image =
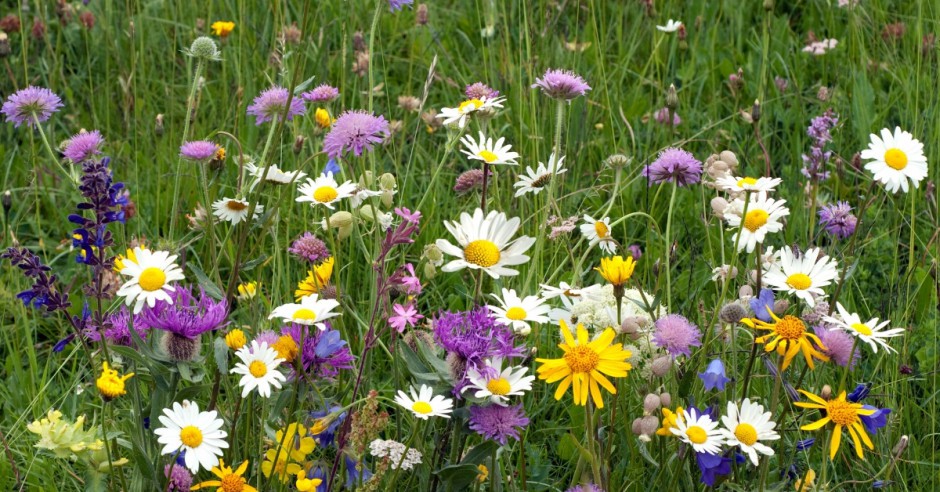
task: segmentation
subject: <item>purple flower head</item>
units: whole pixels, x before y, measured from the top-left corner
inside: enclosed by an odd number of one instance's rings
[[[173,302],[158,301],[154,307],[144,309],[137,319],[141,320],[152,328],[163,330],[188,339],[195,339],[206,332],[218,329],[227,325],[228,303],[224,300],[216,301],[206,294],[204,290],[200,287],[198,300],[193,294],[192,288],[188,286],[178,286],[174,292],[170,294]]]
[[[306,109],[302,98],[291,98],[289,91],[285,88],[278,86],[274,86],[265,90],[254,99],[252,104],[247,109],[247,113],[256,117],[255,124],[259,126],[263,123],[272,121],[276,118],[280,118],[286,110],[286,118],[289,122],[295,116],[304,114]],[[288,108],[288,100],[290,100],[290,105]]]
[[[524,346],[514,347],[514,331],[509,327],[498,322],[490,314],[489,310],[482,306],[471,310],[462,312],[442,312],[433,322],[433,331],[436,342],[448,352],[448,357],[455,357],[462,367],[458,374],[454,374],[455,382],[454,394],[459,397],[461,389],[466,385],[466,369],[470,367],[482,369],[486,358],[500,356],[506,358],[523,356]]]
[[[869,433],[873,434],[877,434],[877,430],[886,426],[887,424],[887,416],[891,413],[891,409],[883,408],[879,408],[869,405],[863,405],[863,409],[876,411],[871,415],[866,416],[862,415],[858,416]]]
[[[414,0],[389,0],[390,12],[394,12],[402,10],[404,6],[409,5],[409,6],[413,4]]]
[[[654,118],[657,123],[664,125],[669,125],[669,110],[667,107],[663,107],[654,113]],[[682,120],[677,113],[673,112],[672,126],[677,126],[681,124]]]
[[[288,252],[311,263],[319,263],[332,255],[324,242],[309,232],[305,232],[302,236],[295,240],[288,249]]]
[[[701,331],[685,317],[677,314],[669,314],[658,319],[655,323],[655,331],[653,339],[654,344],[667,350],[671,355],[676,356],[683,354],[687,356],[691,356],[690,348],[693,346],[701,346]]]
[[[347,344],[341,337],[340,333],[332,328],[330,324],[326,322],[326,330],[315,329],[311,331],[308,326],[293,323],[282,328],[282,334],[291,336],[300,347],[302,342],[301,357],[304,370],[309,374],[319,378],[333,378],[338,374],[340,369],[352,369],[353,358]]]
[[[483,437],[497,442],[502,445],[506,445],[509,437],[520,440],[519,432],[529,424],[529,420],[525,415],[522,404],[511,406],[503,406],[495,405],[482,406],[474,405],[469,408],[469,427]]]
[[[769,323],[773,320],[768,309],[772,312],[775,302],[774,292],[770,289],[762,288],[758,296],[750,299],[749,303],[751,309],[754,313],[756,318],[765,322]]]
[[[72,162],[79,163],[101,153],[100,146],[105,142],[98,129],[91,132],[84,132],[74,135],[68,142],[63,151],[63,155]]]
[[[27,249],[10,247],[0,255],[0,259],[8,259],[12,265],[20,269],[25,276],[34,279],[33,285],[28,289],[17,294],[16,297],[22,301],[27,308],[31,305],[35,308],[45,307],[47,313],[59,310],[65,312],[71,305],[68,294],[60,290],[56,285],[57,277],[50,274],[51,268],[43,263],[39,257]]]
[[[702,164],[690,152],[677,148],[667,148],[659,154],[656,160],[644,168],[643,176],[647,178],[649,185],[673,182],[680,186],[686,186],[700,182],[702,171]]]
[[[481,82],[476,82],[465,87],[465,95],[470,99],[481,99],[485,97],[488,99],[493,99],[499,96],[499,91],[492,88]]]
[[[110,314],[105,318],[105,322],[100,326],[96,326],[93,321],[89,322],[83,331],[86,338],[95,342],[99,342],[102,336],[112,345],[130,346],[134,346],[134,339],[130,331],[132,326],[134,330],[142,340],[146,340],[151,326],[147,324],[146,320],[140,316],[134,318],[132,323],[130,312],[127,307],[122,305],[120,310]]]
[[[330,131],[324,138],[323,147],[328,156],[332,158],[338,158],[350,152],[359,157],[365,151],[371,151],[373,145],[381,143],[390,134],[388,121],[381,115],[377,116],[364,110],[345,111],[334,123]]]
[[[642,249],[639,244],[634,243],[627,247],[627,251],[633,258],[635,260],[639,260],[642,255]]]
[[[700,481],[710,487],[714,486],[716,479],[720,476],[731,474],[731,465],[732,459],[721,455],[716,455],[700,452],[696,452],[696,462],[700,470],[701,476]]]
[[[368,482],[372,478],[373,474],[368,468],[364,462],[358,463],[353,459],[344,453],[344,457],[346,466],[347,480],[345,486],[346,490],[354,490],[361,484]],[[326,479],[324,477],[324,484],[326,483]]]
[[[266,343],[270,347],[274,345],[277,341],[279,337],[277,333],[272,330],[266,330],[261,332],[260,332],[255,336],[254,340],[258,342],[258,344]]]
[[[219,147],[216,143],[209,141],[202,140],[200,141],[193,141],[185,142],[180,148],[180,157],[189,160],[199,162],[206,162],[216,157]]]
[[[190,490],[192,485],[193,477],[184,464],[165,464],[164,473],[168,480],[167,491],[181,492]]]
[[[731,380],[726,377],[724,365],[720,359],[713,359],[708,365],[705,372],[698,374],[699,378],[704,382],[704,386],[706,391],[717,389],[719,391],[724,391],[726,384]]]
[[[826,355],[839,366],[846,367],[850,362],[850,356],[852,357],[851,362],[852,368],[856,365],[861,355],[861,350],[854,350],[854,357],[852,355],[854,340],[852,336],[844,331],[836,329],[828,329],[822,326],[814,326],[813,330],[825,347],[821,352]]]
[[[828,233],[841,239],[845,239],[854,233],[857,225],[857,217],[851,212],[852,208],[847,202],[841,201],[834,204],[830,204],[823,207],[818,211],[820,226],[825,228]]]
[[[10,95],[0,110],[6,117],[6,122],[13,122],[16,128],[24,123],[31,128],[42,122],[48,120],[51,115],[59,110],[63,105],[60,98],[49,89],[33,86],[29,86]]]
[[[833,151],[825,151],[824,148],[832,139],[830,131],[838,123],[838,119],[834,114],[833,110],[830,108],[822,115],[812,119],[810,125],[807,129],[807,134],[813,141],[809,153],[801,155],[805,165],[801,170],[801,173],[808,178],[816,180],[823,180],[827,179],[830,173],[824,169],[831,157]]]
[[[541,79],[537,78],[536,83],[531,86],[533,88],[539,88],[548,96],[556,99],[565,100],[571,100],[579,96],[585,95],[591,88],[581,76],[569,70],[555,69],[548,69]]]
[[[313,103],[330,102],[338,98],[340,94],[337,88],[334,87],[327,84],[321,84],[311,90],[303,93],[301,97],[305,100]]]
[[[113,265],[113,260],[105,251],[114,244],[111,232],[107,230],[107,224],[114,222],[125,222],[124,208],[129,200],[123,193],[124,187],[122,183],[115,183],[112,178],[112,172],[109,168],[110,158],[106,157],[100,160],[86,160],[81,163],[82,171],[79,188],[84,200],[77,205],[77,213],[68,215],[68,221],[80,226],[73,230],[73,247],[80,249],[75,261],[100,269],[110,269]],[[95,295],[104,297],[102,292],[96,292]]]
[[[797,451],[803,451],[812,447],[815,443],[815,438],[808,438],[808,439],[797,441],[796,445],[795,447]]]
[[[852,392],[848,394],[846,400],[851,402],[856,403],[864,399],[870,393],[871,385],[870,383],[859,383],[856,387]]]
[[[601,486],[592,483],[588,483],[571,487],[564,492],[605,492]]]

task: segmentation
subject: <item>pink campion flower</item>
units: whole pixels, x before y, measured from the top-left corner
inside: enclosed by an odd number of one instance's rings
[[[418,224],[422,215],[421,211],[417,211],[412,212],[410,209],[403,207],[398,207],[394,209],[394,212],[405,220],[413,224]]]
[[[410,263],[407,263],[404,268],[408,271],[408,275],[403,275],[401,279],[401,285],[404,286],[409,295],[416,296],[422,292],[422,287],[420,279],[415,274],[414,266]]]
[[[403,306],[400,304],[394,304],[393,311],[397,314],[388,318],[388,323],[400,333],[402,333],[407,325],[414,327],[420,319],[424,319],[424,316],[420,315],[412,304],[408,304],[407,306]]]

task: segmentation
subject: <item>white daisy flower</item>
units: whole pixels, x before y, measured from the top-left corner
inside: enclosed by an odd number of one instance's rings
[[[502,288],[502,299],[498,295],[492,294],[493,298],[499,302],[500,306],[487,305],[486,307],[495,314],[498,321],[504,324],[511,326],[516,333],[522,335],[528,335],[531,330],[529,322],[542,323],[549,322],[549,317],[545,315],[551,310],[550,306],[546,305],[542,299],[537,296],[527,296],[521,299],[514,290]]]
[[[455,246],[445,239],[438,239],[435,244],[443,253],[458,257],[443,266],[441,271],[452,272],[466,268],[481,269],[493,278],[518,275],[518,271],[506,267],[527,263],[530,258],[524,254],[535,242],[535,238],[522,236],[514,240],[511,239],[519,228],[520,220],[517,216],[509,220],[503,212],[491,211],[484,217],[482,210],[477,207],[472,216],[463,212],[458,221],[444,221],[444,225],[460,246]]]
[[[731,236],[732,244],[738,244],[738,251],[746,250],[750,254],[755,248],[757,243],[763,243],[767,233],[778,232],[782,229],[783,225],[780,221],[781,218],[790,214],[789,209],[784,206],[787,200],[774,200],[768,197],[766,192],[759,192],[751,195],[748,202],[746,215],[744,215],[744,201],[741,197],[732,201],[724,215],[729,226],[738,228],[738,231]]]
[[[340,186],[334,178],[332,172],[322,175],[318,176],[315,180],[307,178],[306,182],[298,187],[298,191],[300,195],[296,200],[298,202],[310,202],[314,205],[323,205],[332,210],[334,208],[333,204],[345,198],[351,197],[358,187],[350,181],[346,181]]]
[[[881,130],[881,139],[874,134],[870,134],[869,148],[861,152],[861,159],[872,159],[864,167],[874,174],[874,179],[883,183],[889,192],[895,193],[900,189],[906,193],[909,189],[908,178],[916,189],[920,183],[928,174],[927,160],[923,152],[923,144],[913,137],[911,133],[902,130],[897,126],[893,134],[886,128]]]
[[[794,294],[805,301],[810,308],[815,306],[814,294],[820,297],[825,297],[822,287],[827,286],[838,277],[837,263],[828,256],[820,256],[820,250],[816,248],[809,249],[801,257],[797,257],[790,248],[783,248],[780,252],[780,263],[774,268],[767,272],[764,278],[766,284],[776,290]]]
[[[246,220],[250,209],[250,204],[248,201],[235,198],[225,197],[216,201],[212,205],[214,215],[220,220],[229,222],[234,225]],[[256,204],[252,219],[256,219],[263,213],[264,207],[260,204]]]
[[[504,97],[488,98],[484,96],[478,99],[469,99],[464,101],[456,108],[441,108],[440,113],[435,117],[444,119],[443,125],[450,125],[456,123],[461,130],[465,127],[470,114],[482,110],[494,109],[503,107],[502,103],[505,99]]]
[[[159,419],[164,426],[155,430],[159,443],[164,445],[161,451],[161,455],[174,454],[185,450],[184,464],[194,474],[203,469],[209,470],[218,465],[224,449],[230,447],[226,441],[227,433],[221,429],[225,422],[218,417],[217,411],[200,412],[197,403],[184,400],[181,404],[174,401],[172,409],[166,407]]]
[[[475,390],[474,396],[478,398],[488,398],[491,402],[505,407],[511,396],[521,396],[527,391],[531,390],[535,376],[526,376],[528,368],[521,366],[503,368],[503,358],[495,357],[485,363],[485,367],[479,370],[475,367],[468,368],[467,375],[470,382],[462,391]]]
[[[154,307],[158,299],[173,304],[169,292],[175,292],[175,287],[169,284],[174,281],[185,279],[182,271],[175,262],[177,256],[165,251],[156,251],[137,246],[133,251],[134,261],[124,261],[120,274],[132,277],[118,290],[117,295],[125,298],[125,303],[129,306],[134,303],[133,314],[139,314],[145,303],[150,307]]]
[[[405,408],[412,411],[417,418],[426,420],[430,417],[438,416],[445,418],[449,418],[453,408],[453,400],[440,395],[433,395],[432,387],[422,384],[418,393],[412,385],[410,388],[410,396],[404,392],[400,390],[395,398],[396,403]]]
[[[516,165],[519,154],[511,151],[511,145],[507,144],[503,145],[506,139],[502,137],[494,141],[492,138],[488,138],[481,132],[478,133],[479,139],[475,141],[470,135],[466,135],[461,139],[461,143],[467,148],[460,150],[471,159],[482,161],[488,164],[496,165],[501,164],[509,164]]]
[[[341,315],[331,310],[339,306],[339,302],[332,299],[319,299],[318,293],[313,293],[300,299],[298,303],[288,303],[275,308],[268,318],[269,319],[279,318],[283,321],[306,325],[313,325],[322,330],[326,330],[323,321]]]
[[[743,452],[747,454],[753,464],[758,466],[758,453],[768,456],[774,456],[774,450],[759,441],[770,441],[780,439],[779,434],[774,430],[776,423],[770,420],[772,416],[770,412],[765,412],[762,405],[746,398],[741,402],[740,410],[734,402],[728,401],[727,406],[727,415],[720,417],[725,428],[720,430],[729,446],[738,446]]]
[[[885,339],[899,336],[904,334],[905,328],[898,328],[884,329],[890,322],[890,320],[886,320],[880,323],[878,318],[872,318],[867,322],[863,323],[858,313],[849,313],[841,304],[837,302],[836,306],[839,313],[839,318],[832,317],[828,316],[824,317],[825,321],[836,326],[848,332],[869,345],[876,354],[878,350],[878,345],[881,345],[887,352],[898,352],[890,346]]]
[[[758,178],[744,177],[738,177],[726,175],[719,178],[716,182],[723,189],[728,192],[737,193],[748,191],[767,192],[773,191],[783,180],[779,178],[774,178],[762,177]]]
[[[657,30],[664,32],[671,33],[677,31],[682,25],[682,21],[676,21],[672,19],[669,19],[665,26],[656,25]]]
[[[265,174],[264,166],[258,166],[251,162],[246,162],[245,169],[249,175],[255,178],[250,185],[250,189],[254,189],[262,180],[275,185],[281,185],[288,184],[295,181],[299,181],[307,176],[303,171],[297,170],[292,172],[288,172],[280,169],[277,165],[271,163]],[[266,178],[261,178],[263,174]]]
[[[670,431],[684,442],[691,445],[695,452],[702,452],[712,454],[719,454],[721,446],[724,442],[724,437],[717,427],[718,423],[714,421],[706,414],[699,415],[695,409],[687,410],[683,409],[681,413],[681,419],[677,419],[675,428],[671,426]]]
[[[555,176],[567,172],[567,169],[562,167],[565,157],[563,156],[556,160],[554,153],[551,154],[547,165],[540,162],[537,168],[533,170],[532,166],[527,166],[525,174],[519,176],[519,180],[513,186],[518,189],[515,193],[515,197],[520,197],[527,193],[538,194],[548,185]]]
[[[238,384],[242,387],[242,398],[246,397],[256,387],[259,395],[264,398],[270,397],[272,386],[279,389],[286,380],[285,376],[275,369],[285,360],[278,357],[278,352],[268,346],[266,341],[260,344],[253,340],[250,347],[245,346],[238,350],[235,355],[241,360],[230,372],[243,375]]]
[[[370,198],[380,196],[384,193],[378,190],[371,190],[360,188],[357,186],[350,197],[350,207],[354,209],[357,208],[364,202]]]
[[[592,216],[584,215],[582,219],[586,222],[580,226],[581,233],[590,241],[589,246],[592,247],[599,244],[602,251],[608,254],[613,254],[616,252],[617,242],[611,238],[610,233],[611,229],[609,216],[596,221]]]

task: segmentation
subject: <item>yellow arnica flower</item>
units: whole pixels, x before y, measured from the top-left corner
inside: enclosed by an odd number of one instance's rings
[[[329,113],[326,109],[322,108],[318,108],[315,112],[315,120],[317,124],[320,128],[326,129],[331,127],[333,121]]]
[[[321,485],[323,479],[315,478],[308,478],[306,473],[302,470],[297,473],[296,487],[298,491],[303,492],[308,492],[315,491],[317,487]]]
[[[215,21],[211,26],[213,34],[222,38],[226,37],[234,30],[235,26],[235,22],[223,21]]]
[[[682,415],[683,407],[677,407],[676,411],[673,412],[667,408],[662,408],[663,420],[661,428],[656,431],[656,435],[670,437],[675,436],[670,429],[674,428],[678,428],[677,422],[683,419]]]
[[[622,287],[631,277],[634,271],[636,263],[633,258],[628,256],[625,260],[622,256],[615,256],[602,258],[600,267],[594,269],[599,272],[605,280],[616,287]]]
[[[288,335],[281,335],[270,348],[274,349],[278,354],[278,357],[284,359],[287,363],[292,363],[299,354],[299,346],[292,336]]]
[[[309,295],[320,292],[329,282],[333,271],[334,261],[334,257],[330,257],[318,265],[312,270],[308,271],[308,275],[306,279],[298,283],[298,287],[295,293],[296,300],[299,300]]]
[[[240,329],[233,329],[226,334],[224,339],[226,344],[230,349],[235,350],[241,349],[243,347],[247,344],[247,340],[244,332]]]
[[[237,298],[243,301],[253,299],[257,294],[258,282],[254,281],[244,283],[240,283],[237,287]]]
[[[777,317],[769,308],[769,313],[774,323],[769,323],[756,319],[743,318],[740,322],[754,329],[772,331],[772,333],[755,338],[755,343],[766,343],[764,351],[769,352],[776,350],[778,354],[784,357],[781,369],[785,370],[797,354],[802,352],[810,370],[815,368],[813,358],[828,361],[829,357],[817,350],[813,343],[821,349],[827,349],[820,339],[814,334],[807,331],[805,323],[795,316],[787,315],[782,318]]]
[[[192,486],[190,490],[198,490],[207,487],[217,487],[215,492],[257,492],[257,489],[247,483],[247,480],[242,476],[248,468],[248,461],[243,461],[236,471],[224,465],[224,461],[220,458],[218,466],[212,468],[211,472],[221,480],[209,480]]]
[[[846,392],[842,391],[837,398],[829,401],[803,390],[798,391],[811,400],[811,402],[795,402],[796,407],[817,409],[824,410],[826,416],[818,421],[802,426],[801,430],[813,431],[821,428],[831,421],[835,426],[831,439],[830,450],[830,459],[834,459],[841,442],[843,427],[847,428],[854,444],[855,451],[859,458],[864,459],[862,443],[870,449],[875,449],[859,416],[869,416],[875,413],[877,409],[864,409],[862,403],[853,403],[846,400]]]
[[[96,381],[96,385],[102,397],[107,401],[126,394],[125,382],[135,374],[129,373],[121,377],[117,371],[110,368],[108,362],[104,361],[102,365],[102,374]]]
[[[630,351],[624,350],[621,343],[611,343],[617,334],[610,328],[605,329],[603,333],[593,341],[589,341],[589,334],[582,324],[578,324],[576,328],[577,339],[573,336],[566,323],[561,320],[560,325],[565,343],[557,345],[566,353],[560,359],[536,359],[542,365],[537,369],[538,377],[548,383],[561,381],[554,395],[558,401],[573,384],[574,404],[579,405],[586,405],[589,392],[597,408],[604,408],[599,386],[613,394],[617,394],[616,387],[604,376],[617,377],[625,377],[632,366],[625,361],[632,355]]]

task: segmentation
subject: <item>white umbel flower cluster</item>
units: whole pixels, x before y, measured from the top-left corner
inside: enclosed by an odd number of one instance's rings
[[[411,448],[406,450],[406,446],[399,442],[392,440],[375,439],[369,445],[371,456],[378,458],[389,458],[392,469],[397,469],[400,463],[401,469],[408,470],[413,469],[415,465],[422,463],[422,454],[415,449]]]

